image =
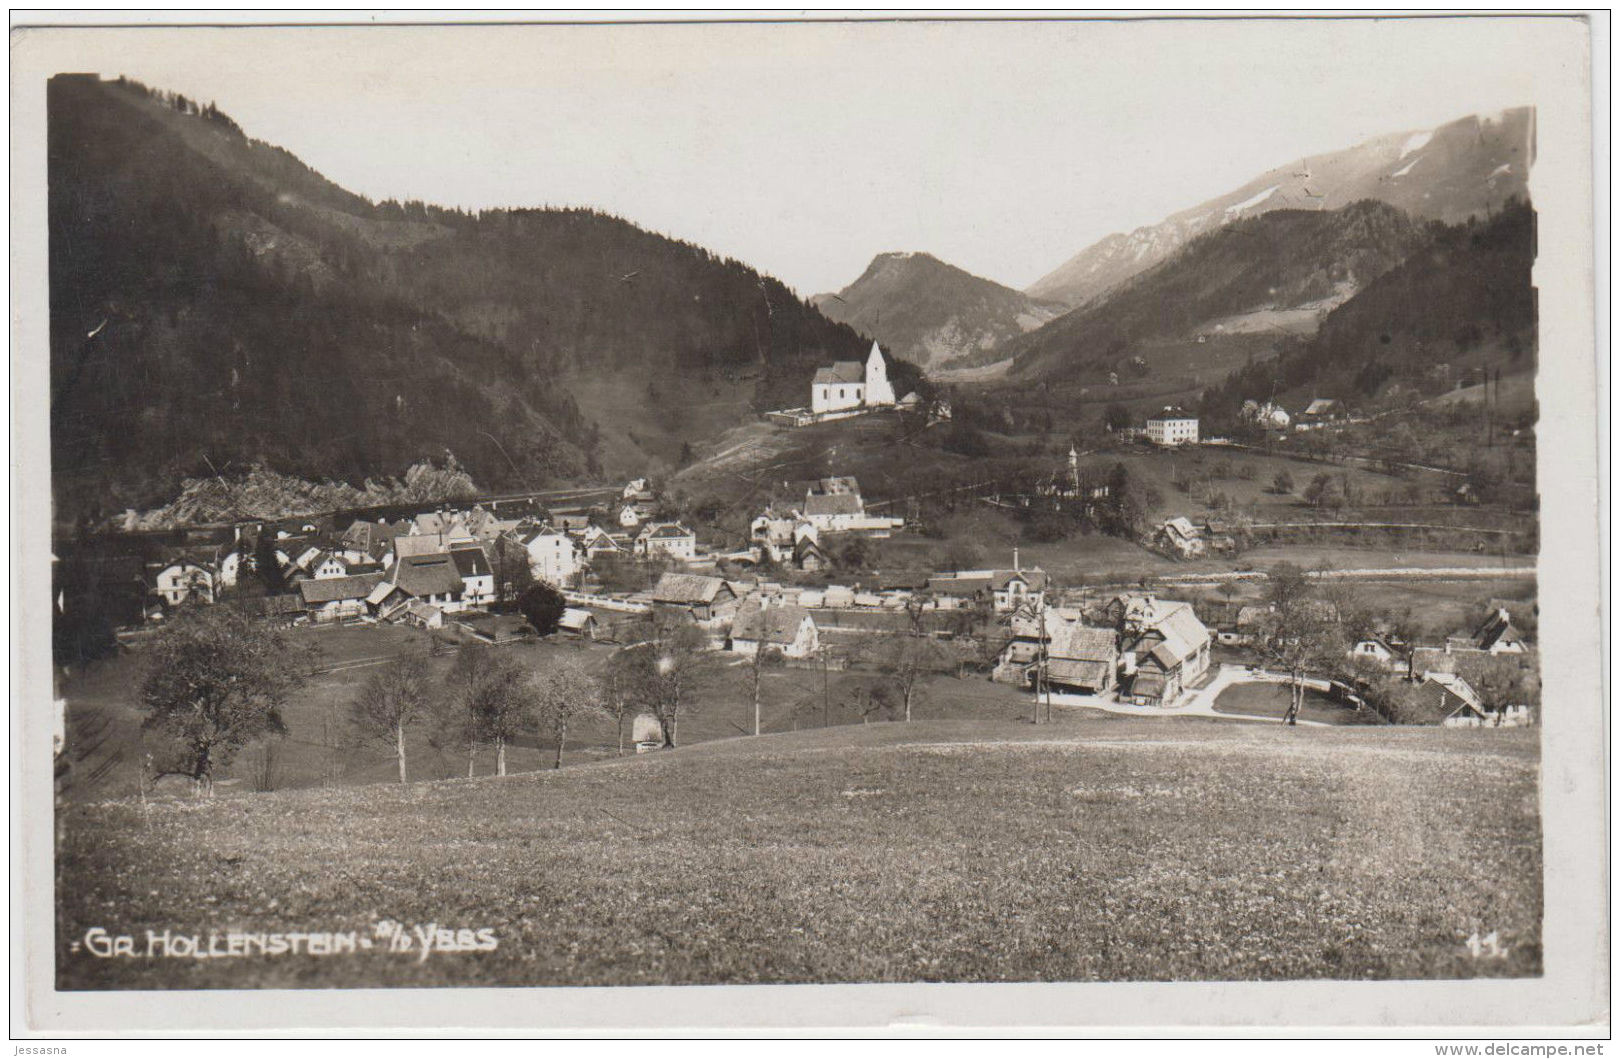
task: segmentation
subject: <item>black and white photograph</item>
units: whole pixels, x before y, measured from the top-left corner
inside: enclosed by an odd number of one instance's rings
[[[1590,16],[1374,18],[788,18],[513,24],[12,27],[13,177],[38,186],[13,198],[13,852],[30,1026],[291,1026],[314,994],[347,1025],[478,1025],[482,989],[528,989],[489,1017],[538,1024],[700,1023],[698,1001],[734,1024],[886,1024],[893,1015],[776,988],[752,1011],[700,986],[909,988],[908,1011],[988,1025],[993,993],[930,993],[938,984],[1072,986],[1074,1000],[1021,1012],[1024,1023],[1554,1025],[1607,1034],[1606,688],[1597,503],[1600,373],[1595,349]],[[97,1008],[135,991],[163,1006]],[[345,1010],[344,989],[384,998]]]

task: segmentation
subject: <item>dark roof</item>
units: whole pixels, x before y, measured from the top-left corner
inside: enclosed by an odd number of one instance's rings
[[[366,598],[381,581],[384,576],[380,573],[305,580],[298,583],[299,594],[306,605],[317,605],[335,601]]]
[[[402,590],[417,597],[445,594],[460,595],[464,586],[455,562],[450,554],[441,552],[402,557],[396,564],[393,579]]]
[[[450,553],[460,577],[464,578],[488,575],[492,573],[486,554],[482,548],[472,547],[454,548]]]
[[[813,380],[814,384],[865,383],[865,365],[858,361],[839,361],[827,367],[818,368]]]
[[[1522,638],[1512,623],[1510,615],[1505,608],[1500,608],[1491,615],[1476,633],[1474,638],[1478,647],[1487,651],[1496,644],[1504,640],[1518,641]]]
[[[652,539],[682,539],[693,535],[692,531],[677,523],[664,523],[644,530],[642,536]]]
[[[807,609],[794,605],[774,605],[762,608],[758,602],[750,600],[740,608],[733,623],[732,639],[756,640],[774,644],[792,644],[804,619],[809,616]]]

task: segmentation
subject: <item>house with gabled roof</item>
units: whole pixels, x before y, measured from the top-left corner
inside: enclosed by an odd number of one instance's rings
[[[1024,605],[1043,606],[1049,579],[1043,569],[1037,568],[961,571],[929,577],[926,590],[932,596],[956,606],[964,606],[976,602],[989,602],[997,612],[1008,612]]]
[[[1089,626],[1077,621],[1049,624],[1048,659],[1044,678],[1053,688],[1088,694],[1103,694],[1114,688],[1119,655],[1116,632],[1111,629]]]
[[[737,595],[728,582],[719,577],[697,574],[665,572],[650,594],[655,609],[666,611],[683,611],[700,621],[708,621],[729,613],[735,609]]]
[[[1121,597],[1120,629],[1124,646],[1121,654],[1127,682],[1123,689],[1131,701],[1141,705],[1159,705],[1171,703],[1209,668],[1211,636],[1189,603],[1159,600],[1151,596]]]
[[[810,657],[820,648],[817,627],[808,610],[801,606],[772,602],[762,597],[745,601],[736,612],[728,643],[729,651],[751,656],[763,647],[779,650],[786,658],[799,659]]]
[[[327,622],[362,616],[366,613],[368,598],[383,581],[383,573],[310,578],[298,583],[298,592],[307,613],[315,622]]]
[[[520,528],[515,537],[525,547],[532,576],[556,586],[564,586],[573,582],[581,567],[581,549],[578,539],[552,524],[530,524]]]
[[[1479,650],[1492,654],[1523,654],[1527,648],[1525,641],[1513,624],[1511,617],[1507,609],[1499,607],[1481,626],[1474,635],[1474,646]]]
[[[480,545],[456,546],[449,553],[462,582],[462,600],[464,607],[483,606],[493,602],[495,597],[494,573],[485,551]]]
[[[448,613],[464,609],[462,594],[465,587],[460,571],[449,552],[399,557],[387,578],[409,597],[438,607]]]
[[[678,523],[659,523],[646,526],[635,539],[634,550],[638,557],[649,558],[662,554],[678,561],[689,561],[696,558],[696,538],[692,531]]]

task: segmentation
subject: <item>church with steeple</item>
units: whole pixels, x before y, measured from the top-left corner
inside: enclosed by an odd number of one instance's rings
[[[878,344],[874,341],[866,362],[852,361],[836,362],[829,366],[818,369],[812,380],[810,410],[817,415],[848,410],[890,408],[896,406],[896,398],[887,373],[887,366]]]

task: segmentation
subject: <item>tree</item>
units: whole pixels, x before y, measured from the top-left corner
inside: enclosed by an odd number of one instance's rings
[[[449,745],[466,751],[468,755],[468,777],[473,777],[477,750],[492,745],[496,751],[496,775],[506,776],[506,749],[516,736],[532,725],[533,691],[528,685],[526,671],[514,658],[488,646],[467,645],[462,647],[445,678],[452,692],[443,704],[435,737],[436,745]]]
[[[921,626],[921,611],[918,607],[907,626],[876,635],[869,642],[862,654],[863,661],[877,666],[884,675],[886,683],[893,692],[904,720],[910,722],[922,680],[929,674],[953,669],[956,661],[948,647],[927,633]]]
[[[1129,411],[1124,405],[1117,403],[1110,403],[1104,411],[1104,423],[1109,432],[1116,432],[1130,426],[1131,418]]]
[[[1293,478],[1290,472],[1285,469],[1277,471],[1272,480],[1272,491],[1279,495],[1289,495],[1293,493],[1295,486]]]
[[[1536,705],[1531,701],[1533,691],[1537,691],[1533,668],[1524,665],[1522,656],[1478,654],[1474,655],[1459,655],[1457,659],[1457,672],[1477,693],[1483,706],[1490,712],[1500,714],[1506,707],[1520,705]]]
[[[560,769],[568,730],[576,721],[591,716],[608,715],[610,711],[602,702],[602,687],[578,659],[564,657],[536,673],[533,679],[535,713],[540,727],[556,739],[555,768]]]
[[[753,735],[761,735],[761,692],[764,671],[768,669],[780,668],[785,665],[785,659],[781,651],[775,647],[767,646],[762,642],[756,647],[751,662],[751,669],[753,700]],[[762,634],[766,627],[765,616],[761,614]]]
[[[708,638],[701,629],[687,622],[670,620],[656,623],[650,640],[627,650],[632,656],[639,699],[652,707],[663,731],[665,747],[677,746],[679,720],[683,711],[693,707],[691,693],[693,686],[710,667]]]
[[[624,720],[638,704],[638,695],[643,687],[637,677],[635,655],[626,651],[619,651],[610,656],[600,681],[604,709],[615,720],[618,756],[624,756]]]
[[[430,669],[424,655],[406,652],[374,673],[362,687],[351,707],[351,722],[363,739],[387,744],[396,752],[400,783],[407,782],[406,730],[420,721],[428,703],[427,687]]]
[[[504,605],[519,599],[537,582],[533,574],[527,550],[509,538],[501,537],[494,540],[491,550],[495,579],[495,601],[497,605]]]
[[[146,714],[144,729],[167,736],[171,744],[156,766],[157,775],[186,775],[193,781],[195,795],[211,794],[215,775],[246,743],[262,735],[286,733],[281,711],[288,695],[301,685],[309,670],[309,657],[281,634],[231,604],[186,609],[156,636],[147,650],[146,673],[140,688],[140,703]]]
[[[1303,705],[1305,678],[1311,669],[1337,666],[1343,659],[1345,646],[1341,627],[1327,606],[1311,596],[1311,584],[1305,573],[1292,564],[1281,563],[1268,574],[1268,593],[1273,609],[1267,614],[1257,645],[1266,663],[1283,671],[1289,678],[1290,704],[1284,718],[1285,724],[1294,725]]]
[[[518,597],[517,604],[520,612],[541,637],[556,633],[566,608],[566,602],[560,592],[545,582],[535,582]]]
[[[1338,508],[1343,506],[1346,499],[1340,479],[1324,472],[1316,475],[1305,489],[1303,495],[1304,499],[1313,506],[1318,507]]]
[[[285,584],[274,536],[267,530],[260,533],[255,543],[254,556],[254,567],[256,575],[264,586],[266,594],[278,594],[284,590]]]

